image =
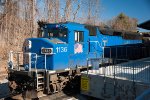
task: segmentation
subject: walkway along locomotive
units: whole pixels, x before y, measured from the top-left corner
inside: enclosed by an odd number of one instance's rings
[[[107,28],[104,33],[104,30],[91,26],[77,23],[69,22],[65,23],[58,23],[52,24],[46,23],[40,24],[40,33],[38,34],[38,38],[30,38],[26,39],[23,45],[23,52],[15,52],[11,51],[9,55],[9,63],[8,61],[9,69],[9,74],[8,78],[10,82],[10,87],[13,93],[21,93],[28,90],[28,91],[33,90],[38,93],[40,92],[46,94],[58,92],[62,90],[70,81],[74,79],[79,75],[81,71],[86,70],[90,64],[88,66],[86,62],[90,59],[106,57],[111,56],[106,54],[110,52],[109,50],[104,51],[104,47],[130,45],[142,43],[142,40],[138,39],[126,39],[123,37],[124,33],[118,33],[113,31],[109,32]],[[21,65],[21,55],[23,55],[23,61]],[[72,84],[76,84],[75,82]]]

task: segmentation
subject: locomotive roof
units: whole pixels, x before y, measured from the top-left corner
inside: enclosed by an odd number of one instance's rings
[[[104,27],[104,28],[96,26],[86,24],[82,24],[74,22],[67,22],[53,23],[42,22],[38,22],[39,26],[41,27],[46,24],[68,24],[79,25],[83,26],[91,31],[95,32],[94,31],[94,28],[98,28],[101,33],[106,35],[121,36],[125,39],[136,39],[141,40],[142,38],[142,37],[139,33],[135,32],[127,31],[117,30],[111,29],[113,28]]]
[[[145,29],[150,30],[150,20],[149,20],[147,21],[146,21],[138,25],[138,27]]]
[[[80,25],[84,25],[84,24],[73,22],[68,22],[70,21],[65,22],[53,23],[48,23],[43,21],[39,21],[37,22],[40,27],[43,27],[41,26],[48,24],[46,25],[51,24],[69,24]]]
[[[136,39],[141,40],[142,39],[142,35],[141,37],[140,33],[129,31],[117,30],[106,28],[99,28],[100,32],[103,34],[117,36],[121,36],[125,39]]]

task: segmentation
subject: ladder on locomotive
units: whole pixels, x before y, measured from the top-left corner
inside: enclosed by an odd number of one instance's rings
[[[43,91],[44,89],[44,80],[45,72],[43,71],[36,71],[36,90],[39,91]]]
[[[35,69],[36,83],[36,90],[39,91],[44,91],[45,83],[44,85],[45,81],[45,78],[44,78],[46,74],[47,71],[46,66],[46,54],[45,57],[45,69],[43,70],[39,69],[38,70],[36,66],[37,62],[37,57],[38,57],[36,54],[35,65]]]

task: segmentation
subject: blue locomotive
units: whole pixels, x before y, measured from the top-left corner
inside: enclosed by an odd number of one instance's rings
[[[68,22],[68,23],[48,24],[44,24],[41,28],[41,30],[40,37],[36,38],[32,38],[26,39],[23,48],[24,53],[34,53],[38,55],[36,59],[36,65],[37,69],[56,70],[62,70],[68,68],[73,68],[77,66],[86,66],[87,64],[87,58],[101,58],[102,56],[103,51],[103,47],[112,46],[124,45],[141,43],[141,40],[128,40],[124,39],[121,35],[119,36],[110,35],[106,34],[103,34],[95,27],[86,26],[81,24]],[[32,64],[30,66],[29,59],[24,59],[28,61],[24,62],[25,69],[29,70],[29,66],[32,68],[36,67],[35,66],[35,57],[31,57]],[[31,56],[35,56],[34,54]],[[26,55],[25,58],[27,58]]]
[[[39,23],[40,26],[38,36],[37,38],[30,38],[26,39],[23,45],[23,65],[17,65],[17,69],[14,68],[15,66],[12,59],[13,52],[11,52],[9,63],[9,81],[17,84],[14,88],[12,84],[11,87],[13,90],[21,92],[27,90],[34,89],[39,92],[40,91],[44,91],[43,93],[49,94],[50,93],[54,93],[62,90],[66,85],[69,82],[73,79],[80,74],[80,72],[87,69],[88,67],[87,62],[90,59],[100,58],[105,57],[110,58],[110,50],[105,48],[109,47],[110,48],[116,46],[124,46],[142,43],[142,41],[140,38],[128,39],[125,38],[123,32],[116,32],[112,30],[108,29],[102,29],[93,26],[76,23],[71,22],[68,22],[64,23],[57,23],[53,24],[45,23]],[[126,55],[123,52],[122,55]],[[120,50],[119,48],[118,51]],[[114,52],[113,50],[112,53]],[[20,53],[15,53],[18,54]]]

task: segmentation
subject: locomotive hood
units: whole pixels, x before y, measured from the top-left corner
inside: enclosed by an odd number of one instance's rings
[[[53,38],[49,40],[51,43],[56,44],[66,44],[66,42],[64,42],[61,40],[57,38]]]

